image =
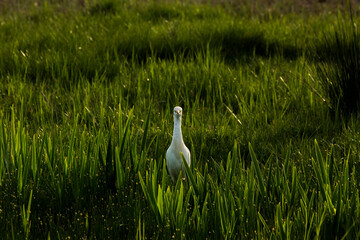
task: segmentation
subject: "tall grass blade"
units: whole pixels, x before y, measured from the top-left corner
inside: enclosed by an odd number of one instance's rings
[[[67,156],[67,165],[65,165],[65,170],[66,176],[69,170],[69,167],[71,167],[73,162],[73,155],[74,151],[75,137],[77,130],[78,114],[75,119],[74,126],[72,132],[69,148]]]
[[[38,160],[36,153],[37,149],[36,151],[36,143],[35,134],[33,137],[32,149],[32,153],[31,168],[34,182],[35,180],[36,182],[37,177],[37,173],[38,165],[37,158]]]
[[[129,113],[128,116],[128,118],[125,124],[125,129],[123,135],[121,136],[120,137],[119,141],[121,142],[120,153],[121,157],[122,156],[124,155],[125,145],[125,144],[128,138],[128,132],[130,127],[131,121],[132,123],[133,112],[134,108],[132,108]]]
[[[141,147],[140,151],[144,151],[145,149],[147,135],[149,127],[150,120],[151,106],[149,106],[148,109],[148,111],[146,119],[144,125],[144,131],[142,140]]]
[[[267,198],[266,191],[264,184],[264,180],[261,172],[259,164],[254,151],[251,145],[251,143],[249,143],[249,150],[252,161],[254,163],[255,169],[259,184],[260,190],[261,195],[265,198]]]
[[[113,159],[114,159],[113,154],[112,140],[111,133],[110,135],[107,148],[106,161],[106,184],[108,189],[112,192],[114,192],[116,188],[115,186],[116,176],[116,170],[114,166]]]
[[[199,190],[197,184],[196,184],[194,175],[191,171],[189,167],[187,162],[186,162],[185,158],[181,152],[181,155],[183,162],[182,161],[184,168],[185,166],[185,169],[187,177],[190,181],[192,187],[193,187],[196,194],[197,195],[199,195]]]
[[[119,189],[123,187],[125,182],[125,175],[124,170],[121,163],[120,158],[119,149],[117,146],[115,149],[115,162],[116,174],[116,178],[117,186]]]
[[[140,172],[138,172],[140,183],[145,196],[147,200],[150,204],[150,206],[154,214],[155,214],[156,220],[158,224],[162,224],[161,217],[158,208],[157,203],[155,199],[155,196],[153,191],[153,189],[151,193],[146,185],[144,181]],[[147,172],[146,178],[148,178],[148,174]]]
[[[280,235],[281,239],[285,240],[286,238],[286,236],[283,224],[282,214],[281,207],[280,203],[279,203],[276,208],[277,225],[277,226],[280,231]]]
[[[298,188],[297,185],[297,171],[295,166],[293,167],[292,176],[292,183],[291,192],[290,205],[291,207],[294,206],[296,194]]]
[[[25,205],[22,206],[22,210],[21,212],[23,228],[25,235],[25,239],[29,239],[30,233],[31,223],[30,219],[31,207],[32,200],[33,190],[31,190],[27,206],[26,210],[25,207]]]
[[[139,240],[147,239],[146,238],[145,231],[145,220],[142,221],[141,215],[141,211],[139,214],[138,225],[136,233],[136,238],[134,239]]]
[[[328,178],[329,180],[325,167],[326,169],[325,165],[324,160],[322,155],[318,144],[316,138],[315,141],[315,148],[316,158],[318,163],[320,167],[320,170],[322,181],[325,184],[330,184]]]

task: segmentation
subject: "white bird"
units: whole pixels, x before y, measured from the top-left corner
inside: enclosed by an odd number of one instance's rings
[[[173,135],[171,144],[166,153],[166,164],[168,172],[170,175],[173,182],[176,182],[180,171],[182,172],[182,177],[185,178],[185,170],[181,156],[181,152],[183,154],[186,161],[190,168],[191,161],[190,158],[190,153],[189,149],[185,146],[182,135],[181,128],[182,108],[177,105],[174,109],[174,124]]]

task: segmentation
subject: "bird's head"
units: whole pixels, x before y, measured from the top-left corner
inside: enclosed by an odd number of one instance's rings
[[[179,118],[181,118],[182,114],[182,108],[178,106],[177,105],[174,109],[174,117]]]

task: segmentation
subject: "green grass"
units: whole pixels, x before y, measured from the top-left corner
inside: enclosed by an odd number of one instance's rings
[[[344,122],[340,119],[333,120],[327,93],[317,76],[318,63],[309,50],[319,43],[319,34],[331,34],[340,19],[336,9],[315,14],[274,11],[278,14],[241,14],[251,7],[244,5],[233,11],[227,6],[219,6],[172,3],[121,2],[113,1],[85,2],[84,6],[65,7],[55,1],[47,1],[20,10],[9,6],[0,18],[0,198],[0,239],[111,239],[122,238],[231,239],[257,238],[262,239],[299,239],[360,238],[359,155],[359,118],[354,114]],[[184,141],[191,151],[192,165],[186,169],[187,181],[173,184],[165,169],[165,152],[170,144],[173,124],[172,109],[176,104],[184,108],[183,127]],[[360,19],[354,15],[355,24]]]
[[[319,62],[317,68],[320,81],[324,89],[325,89],[329,104],[335,118],[343,117],[346,120],[351,114],[357,114],[359,107],[359,98],[360,86],[358,82],[359,70],[359,60],[358,53],[360,52],[359,37],[355,23],[351,15],[349,17],[340,20],[333,33],[327,33],[327,35],[323,36],[322,44],[318,44],[317,55]]]

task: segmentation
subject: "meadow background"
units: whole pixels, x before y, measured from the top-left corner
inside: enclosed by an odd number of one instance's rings
[[[356,1],[147,1],[140,0],[18,1],[0,0],[0,239],[7,239],[230,239],[358,239],[360,235],[359,156],[360,130],[359,108],[360,44],[358,40],[359,7]],[[171,141],[173,123],[172,110],[177,104],[183,107],[183,136],[192,156],[191,167],[186,170],[188,180],[172,184],[164,166],[165,153]]]

